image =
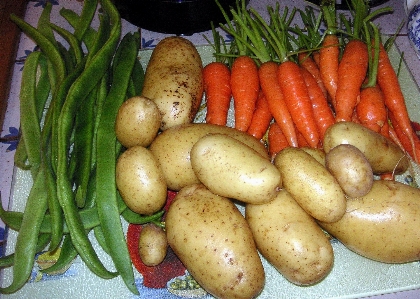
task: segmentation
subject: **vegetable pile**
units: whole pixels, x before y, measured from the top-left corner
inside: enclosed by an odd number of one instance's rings
[[[241,0],[231,10],[232,22],[225,13],[227,24],[219,26],[235,38],[228,46],[213,29],[215,61],[204,66],[195,46],[183,37],[168,37],[158,43],[144,72],[138,59],[139,37],[136,32],[121,37],[121,20],[110,0],[87,0],[80,16],[64,8],[60,13],[75,29],[71,33],[49,22],[50,4],[45,8],[36,28],[13,16],[17,25],[38,44],[40,50],[29,55],[25,63],[21,92],[21,138],[15,158],[17,167],[29,170],[34,181],[24,212],[0,210],[0,217],[10,228],[19,232],[14,253],[0,259],[0,267],[13,267],[13,283],[0,290],[3,294],[16,292],[26,283],[33,265],[35,254],[47,247],[49,251],[61,250],[57,263],[41,271],[49,273],[66,267],[78,254],[92,272],[105,279],[121,276],[130,291],[138,294],[122,221],[142,225],[138,238],[138,255],[144,266],[158,268],[168,253],[175,253],[195,281],[207,292],[218,298],[254,298],[260,294],[265,285],[265,274],[259,253],[289,281],[297,285],[314,285],[328,275],[334,263],[334,254],[330,238],[335,237],[350,249],[368,258],[385,263],[404,263],[419,260],[420,189],[394,181],[396,175],[402,174],[418,161],[419,140],[411,124],[396,73],[391,64],[379,31],[372,21],[377,15],[390,12],[388,8],[371,11],[364,0],[351,0],[351,18],[336,14],[335,1],[323,1],[318,15],[310,8],[300,11],[268,7],[269,23]],[[91,231],[102,248],[113,259],[115,271],[105,268],[88,238]],[[205,123],[193,123],[201,104],[206,105]],[[92,28],[91,22],[100,2],[101,8],[99,29]],[[234,127],[227,126],[228,114],[233,100]],[[306,28],[290,25],[298,13]],[[69,42],[68,50],[54,38],[54,32]]]

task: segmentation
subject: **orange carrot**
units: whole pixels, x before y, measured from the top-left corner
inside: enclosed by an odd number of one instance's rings
[[[404,150],[411,156],[411,158],[415,159],[415,157],[420,157],[420,141],[413,129],[412,131],[412,135],[411,136],[407,136],[406,131],[401,125],[398,121],[395,114],[391,111],[388,111],[389,118],[393,129],[397,138],[396,143],[399,141]],[[411,124],[410,127],[411,129]],[[391,129],[390,132],[391,134]]]
[[[314,51],[313,53],[312,51],[312,56],[314,61],[318,68],[319,68],[320,62],[320,55],[319,51]]]
[[[319,134],[312,107],[311,100],[309,96],[305,81],[298,65],[294,62],[290,61],[286,61],[279,65],[277,74],[280,87],[284,96],[284,100],[298,131],[301,132],[305,139],[311,147],[317,147],[319,144]]]
[[[290,146],[294,147],[298,146],[296,134],[294,124],[292,118],[284,100],[283,94],[280,87],[277,75],[278,64],[272,61],[261,64],[259,71],[259,77],[261,88],[266,98],[272,115],[281,129],[283,133],[286,137]]]
[[[334,34],[328,34],[323,38],[322,46],[319,52],[319,67],[322,80],[330,97],[331,102],[335,109],[335,100],[337,87],[338,77],[339,56],[340,54],[339,41],[338,37]]]
[[[240,56],[234,60],[231,70],[231,89],[234,102],[235,114],[235,128],[241,131],[247,131],[247,130],[251,123],[253,114],[260,89],[258,73],[258,68],[254,60],[248,56]]]
[[[321,140],[324,138],[325,132],[329,126],[335,123],[335,119],[331,109],[328,104],[327,100],[318,84],[317,85],[316,79],[304,68],[300,68],[305,81],[312,104],[314,114]]]
[[[248,133],[258,139],[262,138],[268,129],[271,121],[273,117],[270,111],[268,103],[265,96],[263,92],[261,91],[257,100],[256,107],[252,119],[251,123],[247,131]]]
[[[373,86],[371,87],[363,88],[360,93],[360,101],[356,107],[356,112],[361,124],[374,131],[380,133],[388,118],[386,108],[384,103],[383,96],[382,92],[378,86]]]
[[[301,51],[298,55],[299,64],[305,69],[314,77],[316,81],[323,93],[326,99],[328,97],[328,93],[322,80],[320,71],[318,65],[310,54],[302,52]]]
[[[289,145],[288,141],[281,128],[277,122],[272,122],[269,128],[268,135],[268,151],[271,158],[272,159],[274,159],[275,155],[283,149],[289,146]]]
[[[221,125],[226,125],[231,98],[230,75],[230,70],[228,66],[221,62],[212,62],[204,67],[203,72],[204,88],[206,99],[207,108],[206,121],[207,123]]]
[[[346,44],[342,58],[339,64],[338,73],[338,78],[335,102],[336,121],[350,121],[354,110],[359,100],[361,86],[365,79],[367,74],[369,58],[367,44],[360,40],[353,39]]]
[[[304,137],[302,133],[298,131],[297,133],[298,143],[299,148],[306,147],[313,147],[315,146],[310,146],[306,139]]]
[[[419,138],[415,134],[412,128],[405,101],[396,73],[390,61],[388,54],[381,43],[380,46],[377,82],[383,92],[385,104],[389,111],[394,116],[394,121],[392,121],[392,125],[400,128],[410,143],[405,145],[405,147],[410,146],[410,151],[406,148],[407,151],[412,153],[412,158],[417,162],[419,162],[420,157],[417,153],[418,142]],[[399,136],[400,139],[403,138]]]

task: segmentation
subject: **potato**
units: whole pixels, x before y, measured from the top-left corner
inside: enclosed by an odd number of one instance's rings
[[[162,115],[161,129],[164,130],[176,125],[192,122],[199,108],[203,95],[202,60],[194,45],[188,40],[182,37],[172,36],[163,39],[158,43],[153,51],[145,72],[142,95],[154,101],[157,105]]]
[[[168,243],[193,277],[207,292],[218,298],[254,298],[262,291],[265,281],[265,272],[253,239],[252,233],[245,219],[231,200],[214,194],[201,184],[194,184],[181,189],[170,206],[165,219]]]
[[[325,166],[325,162],[326,155],[324,150],[318,148],[306,147],[302,147],[300,148],[309,154],[313,157],[320,163]]]
[[[209,190],[218,195],[238,200],[247,203],[259,204],[271,201],[275,196],[281,186],[281,178],[279,170],[267,159],[245,144],[232,137],[222,134],[208,134],[197,141],[191,149],[190,157],[193,170],[197,177]]]
[[[162,172],[158,163],[151,151],[141,146],[131,147],[121,154],[116,163],[116,185],[124,201],[129,208],[135,212],[141,214],[150,215],[160,210],[165,205],[167,194],[167,185]]]
[[[312,217],[307,214],[297,203],[289,193],[283,189],[277,195],[274,200],[268,203],[259,205],[247,204],[245,210],[246,219],[250,227],[259,251],[286,279],[295,284],[300,285],[311,285],[317,283],[327,276],[333,266],[334,256],[332,247],[329,239]]]
[[[319,220],[327,222],[333,222],[338,220],[344,215],[346,208],[346,199],[343,191],[337,181],[329,171],[320,163],[314,158],[303,150],[298,148],[290,147],[279,152],[275,158],[274,163],[279,170],[283,181],[283,186],[306,212],[313,217]]]
[[[372,167],[374,174],[379,174],[393,172],[396,174],[400,174],[405,172],[409,165],[409,159],[401,149],[395,144],[380,134],[373,131],[359,124],[352,122],[338,122],[329,127],[326,132],[323,143],[324,150],[327,154],[331,149],[340,144],[350,144],[356,147],[365,155]]]
[[[122,145],[128,148],[137,145],[148,147],[157,135],[160,127],[162,118],[158,108],[154,102],[147,98],[138,96],[135,96],[125,101],[121,106],[118,111],[115,124],[115,130],[117,138]]]
[[[168,244],[166,234],[164,230],[160,227],[152,223],[150,223],[143,226],[140,232],[139,241],[139,255],[143,263],[147,266],[155,266],[160,264],[166,257]]]
[[[152,143],[149,148],[158,160],[159,162],[169,189],[176,191],[188,185],[200,182],[193,171],[190,160],[190,152],[193,145],[202,137],[211,133],[218,133],[228,135],[248,145],[265,157],[269,159],[267,150],[261,142],[252,136],[244,132],[228,127],[202,123],[198,124],[194,123],[173,127],[159,134]]]
[[[326,156],[326,168],[332,173],[347,196],[354,198],[355,197],[360,197],[366,195],[370,190],[372,186],[374,178],[372,168],[365,156],[359,149],[352,145],[348,144],[340,144],[330,150]]]
[[[373,183],[371,191],[365,196],[355,199],[348,200],[346,213],[340,220],[334,223],[326,223],[320,222],[321,226],[340,241],[347,247],[353,251],[361,255],[374,260],[386,263],[404,263],[420,260],[420,232],[419,228],[420,218],[420,190],[416,188],[394,181],[378,180]]]

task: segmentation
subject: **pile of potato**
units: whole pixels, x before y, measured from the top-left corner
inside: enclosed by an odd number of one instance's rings
[[[341,122],[330,127],[325,136],[323,150],[304,148],[286,148],[271,160],[264,145],[252,136],[229,127],[192,122],[202,95],[201,60],[193,45],[178,36],[170,39],[169,47],[157,46],[146,71],[145,86],[148,94],[127,100],[121,108],[116,121],[116,132],[119,139],[127,148],[117,161],[116,184],[123,198],[132,210],[142,214],[153,214],[165,205],[167,190],[179,191],[164,217],[167,242],[197,282],[208,292],[218,298],[255,298],[262,290],[266,279],[259,252],[289,281],[298,285],[311,285],[320,281],[332,270],[334,254],[327,232],[339,240],[350,249],[368,258],[386,263],[402,263],[420,260],[420,190],[398,182],[375,179],[376,175],[392,172],[396,174],[404,173],[410,167],[410,161],[400,148],[380,135],[355,123]],[[156,99],[174,91],[175,81],[163,87],[163,82],[180,79],[180,73],[170,73],[174,64],[176,69],[182,70],[183,85],[182,100],[171,94],[168,101]],[[172,114],[181,105],[179,101],[185,101],[186,116],[181,119]],[[148,248],[159,257],[167,245],[161,242]],[[245,216],[240,212],[237,205],[245,206]],[[153,77],[153,84],[147,81]]]

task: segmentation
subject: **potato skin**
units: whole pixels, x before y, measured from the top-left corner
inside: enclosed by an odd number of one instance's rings
[[[281,186],[281,178],[279,170],[268,160],[251,148],[243,143],[235,139],[224,134],[208,134],[197,141],[191,149],[191,165],[197,177],[209,190],[218,195],[238,200],[247,203],[259,204],[271,201],[275,196]]]
[[[151,99],[156,103],[162,115],[161,129],[164,130],[176,125],[192,122],[197,112],[202,99],[204,88],[202,74],[202,60],[195,46],[188,40],[184,38],[175,36],[171,36],[163,39],[158,43],[153,51],[145,72],[142,95]]]
[[[419,228],[420,218],[420,190],[404,184],[394,181],[378,180],[373,183],[371,191],[365,196],[355,199],[348,200],[346,214],[338,221],[334,223],[328,223],[318,222],[322,227],[351,250],[370,259],[386,263],[404,263],[420,260],[420,232]]]
[[[245,211],[246,219],[249,224],[259,251],[283,276],[291,282],[298,285],[311,285],[317,283],[327,276],[333,265],[334,258],[333,249],[328,238],[313,218],[304,211],[287,191],[283,189],[277,195],[274,200],[268,203],[259,205],[247,204]]]
[[[303,150],[296,148],[290,147],[284,149],[277,154],[274,161],[275,166],[279,169],[283,182],[283,186],[306,212],[313,217],[324,222],[333,222],[338,220],[344,215],[346,208],[346,199],[343,191],[336,180],[328,170],[312,156]]]
[[[143,263],[147,266],[155,266],[160,264],[166,257],[168,244],[166,234],[164,230],[156,225],[152,223],[148,223],[142,227],[140,232],[139,243],[139,255]]]
[[[401,149],[395,144],[380,134],[373,131],[359,124],[352,122],[338,122],[329,127],[325,134],[323,144],[324,150],[327,154],[331,149],[340,144],[350,144],[356,147],[365,155],[372,167],[374,174],[380,174],[392,172],[395,174],[399,174],[403,173],[408,169],[409,163],[409,159]]]
[[[352,198],[366,195],[370,190],[372,186],[374,178],[372,168],[370,164],[362,152],[357,148],[349,144],[340,144],[329,151],[326,157],[326,168],[331,172],[338,182],[346,195]]]
[[[141,146],[131,147],[121,154],[117,161],[116,168],[116,185],[124,201],[129,208],[135,212],[141,214],[150,215],[160,210],[165,205],[167,194],[167,186],[163,175],[159,165],[156,159],[151,152],[151,151]]]
[[[177,191],[186,186],[191,184],[200,183],[193,170],[190,159],[190,152],[193,145],[202,137],[208,134],[213,133],[225,134],[243,142],[255,150],[268,160],[269,158],[267,150],[261,142],[252,136],[244,132],[228,127],[202,123],[193,123],[173,127],[159,134],[152,143],[149,148],[155,156],[159,162],[169,189]]]
[[[148,147],[157,135],[160,127],[162,118],[158,108],[154,102],[149,99],[144,97],[137,96],[126,100],[120,107],[116,119],[115,126],[115,130],[117,138],[122,145],[128,148],[137,145]]]
[[[265,273],[249,227],[245,219],[235,205],[229,199],[215,195],[202,184],[194,184],[181,189],[170,206],[165,219],[168,243],[194,278],[206,291],[218,298],[254,298],[262,291],[265,281]]]

